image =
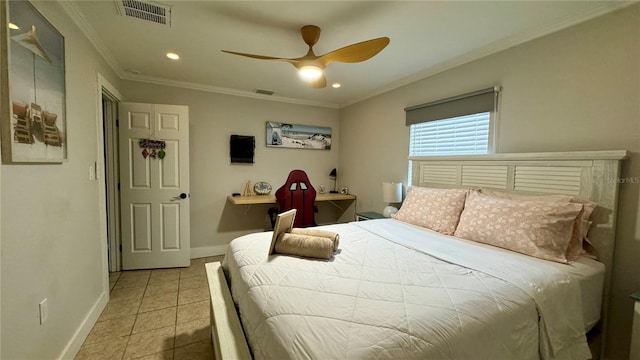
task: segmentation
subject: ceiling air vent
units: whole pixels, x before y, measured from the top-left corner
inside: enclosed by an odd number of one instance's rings
[[[275,92],[270,90],[260,89],[256,89],[255,92],[259,94],[269,95],[273,95]]]
[[[155,23],[171,27],[171,6],[151,1],[125,0],[116,0],[118,11],[122,16],[127,16]]]

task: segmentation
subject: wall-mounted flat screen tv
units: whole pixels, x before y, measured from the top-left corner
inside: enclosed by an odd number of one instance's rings
[[[231,135],[230,140],[230,156],[232,164],[254,164],[255,136]]]

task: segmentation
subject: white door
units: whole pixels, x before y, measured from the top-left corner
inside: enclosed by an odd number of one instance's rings
[[[189,139],[188,107],[184,106],[120,102],[119,107],[119,147],[120,169],[122,263],[123,270],[190,266],[190,257]],[[165,144],[164,155],[159,150],[154,148]],[[141,145],[140,141],[145,139],[153,141]]]

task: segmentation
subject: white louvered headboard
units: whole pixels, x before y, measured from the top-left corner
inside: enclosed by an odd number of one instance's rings
[[[606,330],[606,325],[615,239],[615,230],[621,162],[628,156],[628,152],[623,150],[610,151],[523,153],[453,156],[409,157],[412,162],[412,184],[425,187],[456,188],[488,188],[522,194],[559,194],[576,196],[590,200],[598,204],[592,216],[593,224],[588,235],[597,252],[599,259],[606,267],[603,303],[602,331]]]

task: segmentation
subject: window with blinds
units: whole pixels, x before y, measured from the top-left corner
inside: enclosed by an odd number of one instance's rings
[[[410,124],[410,133],[409,156],[459,155],[481,154],[485,154],[489,153],[491,111],[468,115],[426,122]],[[409,160],[408,177],[408,186],[411,185],[412,164]]]
[[[475,114],[414,124],[410,125],[410,135],[409,156],[453,155],[488,154],[489,146],[490,112]]]

